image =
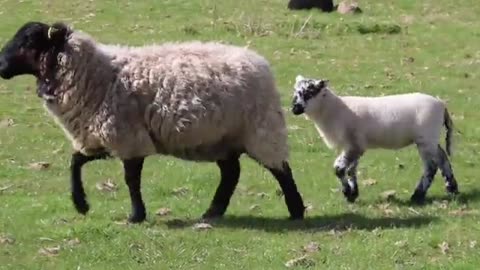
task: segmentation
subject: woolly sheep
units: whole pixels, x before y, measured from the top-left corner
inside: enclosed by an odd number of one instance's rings
[[[454,194],[458,193],[458,187],[447,155],[439,143],[441,129],[444,124],[446,131],[446,148],[449,156],[451,152],[451,142],[453,124],[445,105],[441,100],[422,93],[403,94],[377,97],[338,96],[329,88],[328,80],[307,79],[298,74],[295,81],[292,108],[293,114],[298,115],[305,113],[306,117],[314,121],[316,128],[326,145],[331,149],[336,149],[341,151],[334,164],[335,173],[341,182],[344,195],[349,202],[354,202],[359,194],[356,173],[359,160],[366,150],[372,148],[399,149],[415,143],[424,165],[423,175],[410,200],[416,203],[423,203],[428,190],[439,167],[446,182],[446,189],[448,193]]]
[[[62,23],[56,23],[51,26],[40,22],[30,22],[21,27],[0,53],[0,76],[6,80],[25,73],[37,77],[37,93],[44,101],[44,105],[72,142],[74,150],[71,161],[71,192],[73,202],[78,212],[84,214],[89,210],[81,178],[81,167],[88,162],[113,156],[121,159],[124,167],[125,180],[130,192],[132,207],[129,222],[141,222],[147,217],[140,189],[141,173],[145,157],[156,153],[193,161],[217,162],[222,178],[209,208],[202,217],[209,218],[223,216],[239,179],[240,169],[239,156],[245,153],[269,170],[280,184],[292,219],[303,219],[305,209],[301,196],[297,190],[288,161],[287,131],[279,97],[268,62],[262,57],[247,49],[228,45],[195,42],[134,47],[115,46],[98,43],[87,34],[77,31]]]

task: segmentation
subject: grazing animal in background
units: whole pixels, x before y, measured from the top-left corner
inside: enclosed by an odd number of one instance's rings
[[[290,0],[288,4],[288,9],[295,10],[308,9],[317,8],[325,12],[331,12],[335,10],[334,3],[333,5],[333,0]]]
[[[0,52],[0,76],[6,80],[25,73],[37,77],[37,94],[44,100],[44,105],[72,142],[74,150],[71,159],[71,193],[73,202],[78,212],[85,214],[89,209],[81,177],[82,166],[91,161],[111,156],[120,158],[123,163],[125,179],[129,189],[132,207],[129,222],[142,222],[147,216],[141,193],[141,176],[144,160],[148,155],[160,154],[194,161],[217,162],[221,176],[220,182],[210,206],[202,217],[210,218],[223,216],[238,182],[240,173],[239,157],[244,153],[269,170],[281,186],[291,219],[300,219],[304,217],[304,204],[295,184],[288,161],[287,130],[279,96],[269,64],[263,57],[248,49],[215,43],[192,42],[134,47],[117,46],[98,43],[93,38],[62,23],[50,25],[39,22],[30,22],[22,26]]]
[[[362,13],[362,11],[357,2],[358,1],[341,1],[335,8],[339,14],[357,14]]]
[[[444,102],[431,96],[421,93],[402,94],[378,97],[338,96],[328,87],[328,80],[310,79],[298,75],[295,82],[292,106],[292,112],[296,115],[304,114],[315,123],[316,128],[326,145],[331,149],[336,149],[342,151],[334,163],[335,173],[342,185],[344,195],[349,202],[354,202],[359,194],[356,172],[359,160],[366,150],[372,148],[399,149],[412,144],[416,145],[423,163],[424,170],[420,181],[411,197],[411,201],[417,203],[423,203],[427,192],[439,167],[446,182],[446,192],[453,194],[458,193],[458,187],[451,165],[447,156],[451,154],[452,135],[453,124]],[[446,127],[446,154],[439,142],[442,125]]]

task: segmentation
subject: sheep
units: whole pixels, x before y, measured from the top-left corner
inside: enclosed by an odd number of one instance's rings
[[[341,152],[334,162],[335,173],[342,185],[342,191],[348,202],[354,202],[359,194],[356,172],[360,157],[369,149],[377,148],[390,149],[400,149],[415,143],[423,163],[424,171],[420,181],[411,197],[411,202],[420,204],[425,202],[426,193],[432,182],[439,167],[446,182],[446,191],[450,194],[458,194],[458,186],[451,165],[447,156],[451,154],[451,150],[453,123],[444,102],[427,94],[419,93],[402,94],[379,97],[338,96],[330,89],[328,80],[305,78],[301,75],[297,75],[295,83],[291,112],[295,115],[303,114],[314,122],[317,130],[326,145],[331,149],[335,149]],[[446,128],[446,153],[438,142],[442,126]]]
[[[335,10],[334,3],[333,5],[333,0],[290,0],[287,6],[289,10],[295,10],[308,9],[317,8],[323,11],[324,12],[331,12]]]
[[[132,208],[128,221],[134,223],[143,222],[147,216],[140,188],[143,163],[147,156],[158,154],[196,162],[216,162],[220,170],[221,178],[213,199],[203,218],[223,217],[238,182],[240,173],[239,157],[244,153],[270,171],[281,186],[291,219],[303,219],[305,208],[302,198],[297,189],[288,160],[287,129],[273,75],[266,59],[251,50],[244,48],[212,42],[191,42],[131,47],[99,43],[87,34],[60,22],[50,25],[40,22],[29,22],[22,26],[0,52],[0,76],[6,80],[22,74],[33,75],[37,80],[37,94],[43,99],[44,105],[71,141],[74,150],[70,165],[72,202],[79,213],[86,214],[89,209],[81,178],[82,166],[91,161],[112,157],[121,159],[124,169],[124,177],[129,190]]]

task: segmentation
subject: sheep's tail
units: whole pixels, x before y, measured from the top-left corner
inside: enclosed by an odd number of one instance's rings
[[[453,122],[447,108],[445,108],[444,113],[444,125],[446,129],[446,151],[448,156],[451,156],[452,152],[452,143],[453,137],[452,139],[453,126]]]

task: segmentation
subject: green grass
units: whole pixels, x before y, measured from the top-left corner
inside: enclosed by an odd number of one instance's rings
[[[480,265],[480,233],[478,169],[480,102],[479,87],[480,77],[480,3],[476,0],[453,1],[449,0],[399,1],[370,0],[360,1],[364,14],[356,16],[288,11],[284,0],[250,0],[238,1],[190,0],[140,1],[26,1],[0,0],[0,43],[4,44],[25,21],[38,20],[49,22],[63,20],[95,36],[99,41],[134,45],[181,40],[219,40],[253,48],[270,60],[281,91],[283,107],[288,110],[293,82],[296,74],[327,79],[340,94],[377,95],[421,91],[446,99],[460,134],[456,134],[456,151],[452,161],[462,194],[457,200],[448,200],[443,189],[443,181],[439,174],[429,193],[430,203],[423,207],[411,207],[406,203],[421,174],[421,163],[414,147],[396,151],[371,151],[360,161],[360,179],[377,179],[377,185],[361,187],[358,203],[349,206],[336,190],[339,185],[331,169],[335,154],[324,146],[311,123],[287,112],[292,166],[297,184],[305,200],[312,206],[304,222],[287,222],[288,213],[282,198],[276,195],[277,183],[267,172],[246,158],[242,158],[242,172],[239,186],[224,219],[214,222],[212,230],[196,232],[191,226],[208,206],[218,182],[218,169],[212,164],[194,164],[166,157],[149,157],[143,175],[143,193],[148,209],[148,222],[141,225],[120,225],[115,222],[125,218],[130,209],[127,187],[123,184],[121,167],[118,161],[92,163],[85,167],[84,179],[92,211],[85,217],[76,214],[69,197],[68,169],[70,147],[61,130],[44,111],[34,89],[34,80],[28,76],[0,82],[0,120],[11,118],[15,125],[0,128],[0,188],[12,186],[0,192],[0,235],[12,237],[16,242],[0,244],[0,269],[283,269],[286,261],[303,255],[302,247],[311,242],[319,243],[320,250],[309,254],[308,261],[297,268],[326,269],[477,269]],[[94,186],[107,178],[118,184],[116,192],[101,192]],[[57,256],[46,256],[39,253],[40,248],[61,246]],[[28,164],[41,161],[52,163],[48,170],[31,170]],[[396,200],[386,201],[380,196],[384,190],[396,190]],[[165,217],[155,216],[155,210],[167,206],[173,212]],[[171,191],[180,187],[189,188],[182,196]],[[450,247],[444,255],[439,245],[445,242]],[[79,243],[67,243],[78,237]],[[267,196],[256,196],[263,191]]]

